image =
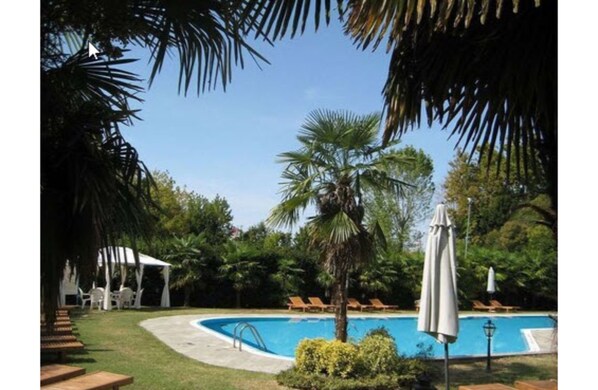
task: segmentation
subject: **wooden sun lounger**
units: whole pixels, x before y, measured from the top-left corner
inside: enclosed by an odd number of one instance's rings
[[[482,303],[482,302],[478,300],[474,300],[472,301],[473,307],[471,308],[475,311],[476,310],[492,312],[496,311],[497,308],[493,306],[489,306]]]
[[[41,341],[40,344],[40,351],[43,353],[58,353],[60,361],[65,359],[66,354],[71,352],[80,351],[84,349],[84,345],[78,341],[61,341],[45,342]]]
[[[364,311],[365,310],[374,310],[374,306],[361,304],[360,302],[353,298],[348,298],[348,302],[347,307],[349,309]]]
[[[319,309],[310,304],[306,304],[302,299],[301,297],[296,296],[294,297],[289,297],[290,303],[287,304],[289,310],[294,309],[301,309],[303,312],[308,311],[314,310],[318,310]]]
[[[389,305],[383,304],[379,299],[373,298],[375,299],[369,299],[370,302],[375,310],[380,310],[384,311],[389,310],[398,310],[398,306],[396,305]]]
[[[53,342],[63,342],[74,341],[78,341],[75,335],[43,335],[41,336],[40,337],[40,342],[44,343]]]
[[[556,380],[531,380],[527,381],[515,381],[515,388],[519,390],[558,390],[558,384]]]
[[[70,326],[59,327],[55,327],[49,330],[46,326],[41,326],[40,331],[42,335],[71,335],[73,332],[73,328]]]
[[[40,386],[43,386],[62,381],[67,380],[74,377],[79,376],[84,374],[86,370],[83,368],[64,365],[56,364],[41,366],[40,371]]]
[[[69,321],[57,321],[52,325],[56,328],[57,327],[72,327],[72,323]],[[40,322],[40,324],[41,327],[46,327],[47,325],[48,324],[44,321]]]
[[[495,300],[490,300],[490,304],[497,309],[501,310],[505,310],[506,312],[515,311],[516,311],[522,307],[518,306],[508,306],[502,305],[499,301]]]
[[[502,384],[496,383],[491,384],[471,385],[465,385],[459,386],[458,390],[515,390],[515,388]]]
[[[58,382],[45,386],[41,387],[41,389],[52,390],[104,390],[117,389],[121,386],[124,386],[133,383],[133,377],[124,375],[101,371],[78,376],[64,381]]]
[[[330,310],[330,311],[334,311],[336,306],[331,304],[327,304],[323,303],[321,299],[318,297],[308,297],[311,306],[315,308],[321,309],[321,311]]]

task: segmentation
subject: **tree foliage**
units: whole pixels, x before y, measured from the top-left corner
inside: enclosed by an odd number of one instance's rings
[[[474,242],[494,230],[501,229],[513,214],[517,210],[524,204],[528,204],[545,190],[542,180],[535,176],[531,176],[527,180],[507,179],[507,163],[503,160],[498,172],[489,172],[478,165],[471,163],[467,154],[458,153],[450,164],[450,168],[444,183],[444,198],[451,206],[450,211],[458,229],[458,236],[465,237],[466,233],[469,208],[468,198],[472,199],[471,206],[470,236]],[[528,209],[527,214],[531,213],[540,218],[538,214]]]
[[[172,238],[171,245],[165,258],[172,263],[171,272],[172,270],[171,283],[172,288],[181,288],[185,290],[184,306],[190,306],[190,300],[192,292],[203,282],[208,260],[211,256],[212,247],[208,244],[204,234],[198,236],[190,235],[180,238]]]
[[[418,224],[429,216],[431,200],[435,190],[435,186],[432,180],[433,170],[433,163],[430,157],[421,150],[417,150],[410,146],[396,150],[397,155],[402,157],[403,163],[399,164],[390,161],[388,169],[394,177],[408,184],[403,190],[400,196],[395,196],[383,191],[373,191],[366,196],[371,211],[370,215],[372,219],[378,221],[383,231],[389,246],[400,252],[409,247],[415,247],[419,238]]]

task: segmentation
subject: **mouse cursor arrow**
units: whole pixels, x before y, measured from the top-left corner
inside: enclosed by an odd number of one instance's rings
[[[90,41],[88,44],[88,57],[92,57],[93,56],[97,61],[97,55],[99,52],[99,51]]]

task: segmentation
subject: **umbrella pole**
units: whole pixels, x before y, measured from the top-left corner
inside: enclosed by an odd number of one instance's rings
[[[448,343],[445,343],[444,345],[445,359],[445,386],[446,390],[449,390],[449,354]]]

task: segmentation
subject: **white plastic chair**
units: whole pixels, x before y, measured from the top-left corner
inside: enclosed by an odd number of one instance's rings
[[[90,294],[88,293],[84,293],[82,289],[80,288],[78,288],[81,301],[81,308],[84,309],[86,302],[90,302],[91,301]]]
[[[125,307],[131,308],[132,303],[134,294],[133,290],[131,288],[125,287],[126,288],[122,288],[119,292],[118,301],[118,308]]]
[[[96,305],[98,306],[98,310],[101,310],[103,301],[104,299],[104,292],[102,288],[96,288],[91,290],[90,291],[90,310],[93,309],[93,306]]]

